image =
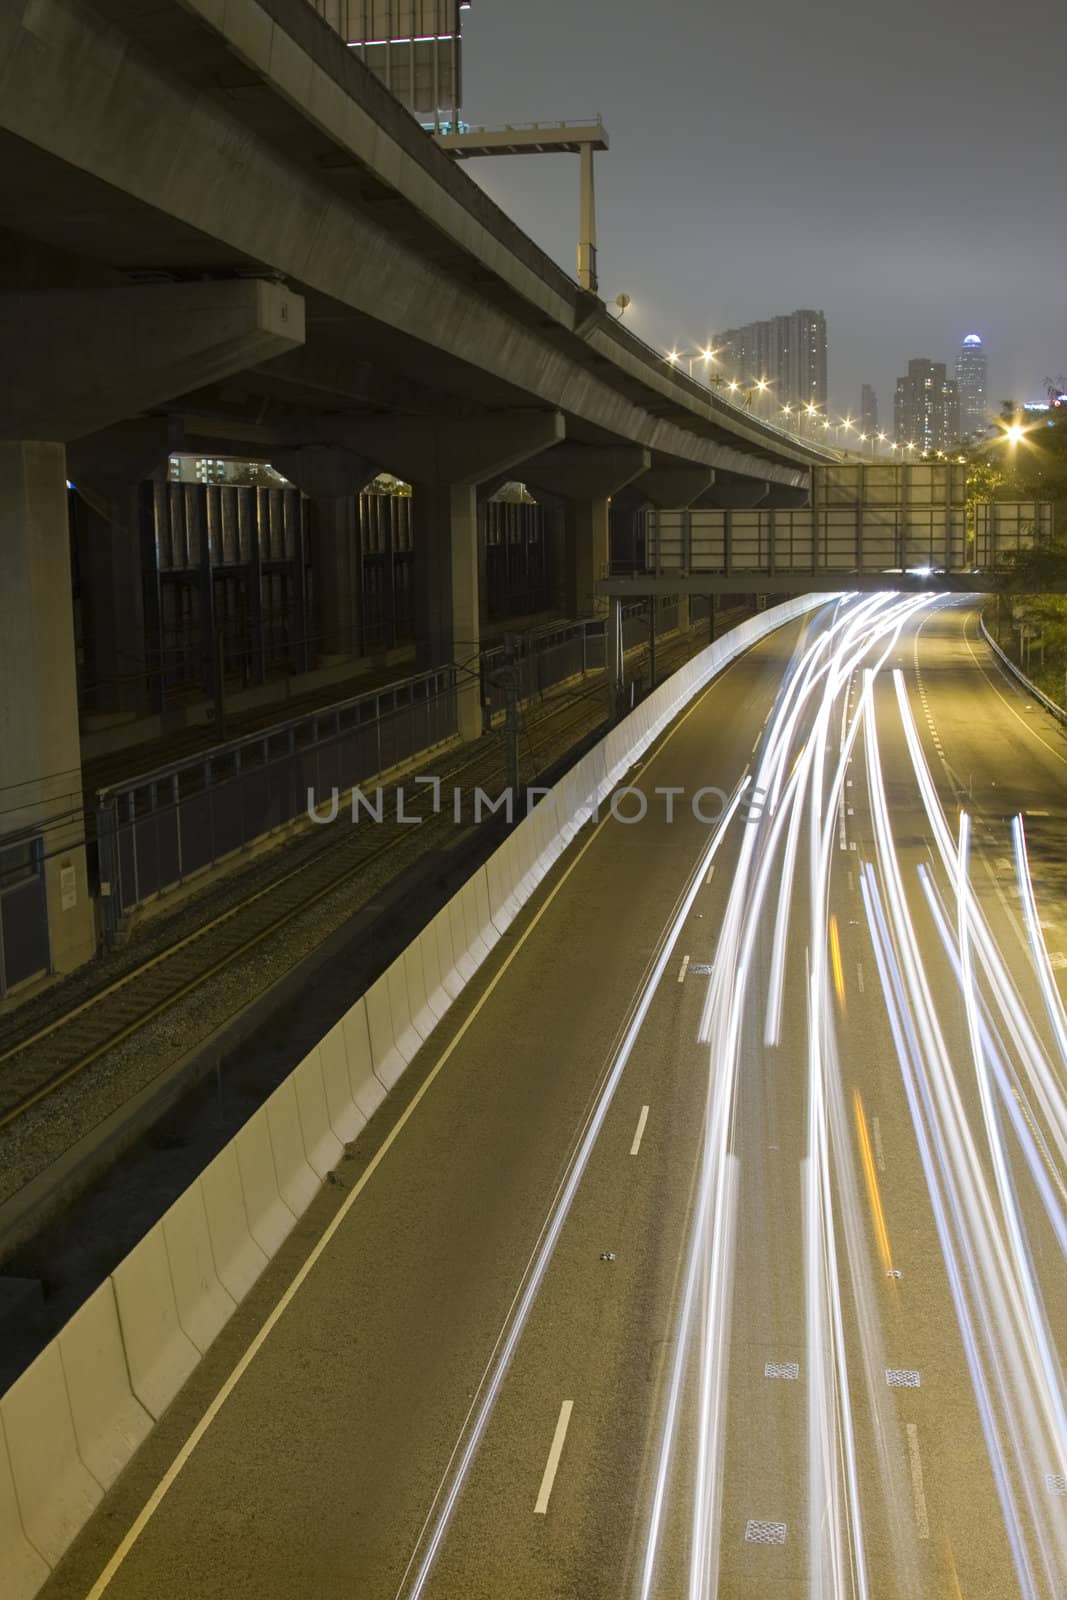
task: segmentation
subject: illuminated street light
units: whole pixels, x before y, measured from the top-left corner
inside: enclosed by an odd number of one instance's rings
[[[1026,430],[1017,424],[1012,424],[1005,430],[1004,437],[1010,444],[1018,444],[1026,437]]]

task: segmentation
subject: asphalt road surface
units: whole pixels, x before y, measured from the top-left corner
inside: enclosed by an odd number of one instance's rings
[[[860,1600],[1050,1600],[1067,1595],[1067,1058],[1062,1004],[1067,964],[1067,738],[1003,676],[978,634],[974,604],[866,596],[783,630],[727,669],[630,778],[648,797],[645,817],[585,828],[371,1126],[56,1573],[45,1595],[114,1600],[400,1600],[682,1600]],[[337,1229],[249,1361],[246,1351],[328,1223]],[[722,822],[714,798],[691,799],[705,785],[732,797]]]

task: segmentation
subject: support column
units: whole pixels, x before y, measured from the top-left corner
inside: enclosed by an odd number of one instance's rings
[[[358,503],[355,495],[342,498],[318,497],[309,500],[311,545],[311,557],[315,571],[317,615],[317,650],[324,665],[363,654],[358,620],[361,614],[361,565],[359,556]]]
[[[565,592],[567,615],[573,619],[595,612],[595,582],[607,574],[609,565],[609,499],[605,496],[586,500],[577,500],[567,503],[564,514],[566,588]]]
[[[104,499],[78,484],[79,501],[75,513],[75,537],[80,585],[86,721],[125,712],[135,715],[149,707],[146,662],[138,486],[117,487]]]
[[[65,451],[59,442],[0,442],[0,830],[5,850],[29,841],[42,856],[51,970],[66,973],[91,957],[96,945],[94,911],[89,898],[84,843],[74,632],[71,595]],[[10,982],[13,952],[10,926],[6,954]],[[30,937],[26,923],[17,930],[20,940]],[[28,895],[24,917],[34,914]]]
[[[479,674],[480,622],[477,488],[472,484],[427,484],[413,484],[417,660],[420,670],[452,662],[457,666],[457,704],[458,730],[463,740],[476,739],[482,731]]]

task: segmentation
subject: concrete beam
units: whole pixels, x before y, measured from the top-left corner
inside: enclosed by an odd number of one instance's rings
[[[347,448],[316,445],[307,445],[275,450],[271,456],[271,465],[297,487],[314,500],[342,500],[357,496],[377,476],[380,468],[364,456]]]
[[[475,485],[505,474],[565,438],[565,420],[560,411],[519,409],[457,419],[408,417],[333,417],[319,426],[323,442],[345,445],[379,464],[380,468],[414,484]]]
[[[768,480],[717,471],[713,485],[698,497],[696,504],[700,509],[751,509],[764,504],[770,485]]]
[[[651,468],[651,451],[634,445],[593,446],[567,442],[527,461],[523,469],[523,479],[530,486],[569,500],[585,502],[605,499],[614,495]]]
[[[679,464],[653,467],[629,484],[628,492],[660,509],[684,509],[710,490],[716,479],[714,469]]]
[[[304,301],[283,285],[258,279],[79,290],[18,292],[0,295],[0,368],[5,376],[0,398],[0,438],[71,441],[258,363],[304,342]]]
[[[795,488],[780,484],[770,483],[766,496],[760,502],[760,509],[793,509],[811,506],[811,489]]]

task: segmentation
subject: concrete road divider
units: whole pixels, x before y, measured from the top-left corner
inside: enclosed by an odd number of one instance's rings
[[[292,1075],[303,1145],[308,1162],[321,1181],[337,1166],[343,1155],[343,1147],[331,1125],[320,1057],[320,1046],[316,1048],[301,1062]]]
[[[320,1188],[320,1181],[308,1161],[302,1136],[292,1075],[285,1079],[268,1099],[265,1106],[279,1193],[294,1217],[300,1218],[311,1203]]]
[[[49,1566],[54,1567],[102,1498],[103,1490],[79,1456],[58,1343],[54,1339],[0,1401],[0,1408],[22,1528],[27,1538]],[[5,1592],[0,1578],[0,1594]]]
[[[110,1486],[151,1429],[152,1419],[133,1394],[123,1347],[113,1284],[110,1278],[99,1287],[57,1337],[80,1458],[103,1489]]]
[[[444,986],[436,924],[432,922],[419,934],[418,945],[423,968],[427,1006],[436,1021],[442,1020],[452,1000]]]
[[[349,1073],[343,1021],[334,1025],[321,1042],[318,1048],[330,1125],[338,1140],[344,1145],[352,1142],[366,1124],[367,1119],[355,1104]]]
[[[406,1068],[407,1060],[397,1048],[394,1036],[387,975],[383,973],[365,994],[366,1013],[374,1073],[386,1091],[394,1087]]]
[[[465,981],[459,970],[453,939],[453,922],[449,903],[438,912],[431,925],[437,941],[442,985],[451,1002],[462,993]]]
[[[409,1064],[421,1047],[422,1039],[414,1025],[412,1007],[408,989],[405,963],[402,955],[391,963],[384,974],[389,1000],[394,1043],[405,1064]]]
[[[449,901],[443,910],[447,914],[451,931],[455,968],[461,982],[461,986],[469,982],[477,970],[478,962],[468,947],[467,926],[462,887]]]
[[[111,1274],[133,1394],[156,1421],[160,1418],[200,1360],[200,1352],[181,1327],[162,1226],[157,1224]]]
[[[48,1579],[50,1568],[26,1536],[16,1494],[2,1417],[0,1415],[0,1572],[3,1576],[3,1600],[31,1600]]]
[[[293,1228],[296,1218],[281,1196],[272,1148],[265,1105],[259,1109],[237,1134],[233,1142],[237,1160],[249,1229],[253,1239],[268,1259],[272,1258]]]
[[[385,1098],[386,1090],[375,1074],[370,1039],[366,999],[363,995],[346,1014],[342,1022],[353,1101],[365,1119],[369,1120]]]
[[[219,1279],[235,1303],[239,1303],[255,1283],[267,1264],[268,1256],[252,1235],[243,1192],[235,1141],[230,1141],[206,1168],[200,1180],[212,1252]]]
[[[417,937],[406,948],[402,956],[411,1023],[421,1042],[425,1042],[431,1035],[438,1019],[429,1006],[421,938]]]
[[[161,1221],[180,1325],[200,1353],[204,1354],[235,1310],[235,1303],[220,1281],[215,1265],[201,1184],[198,1180],[186,1189],[164,1215]]]

